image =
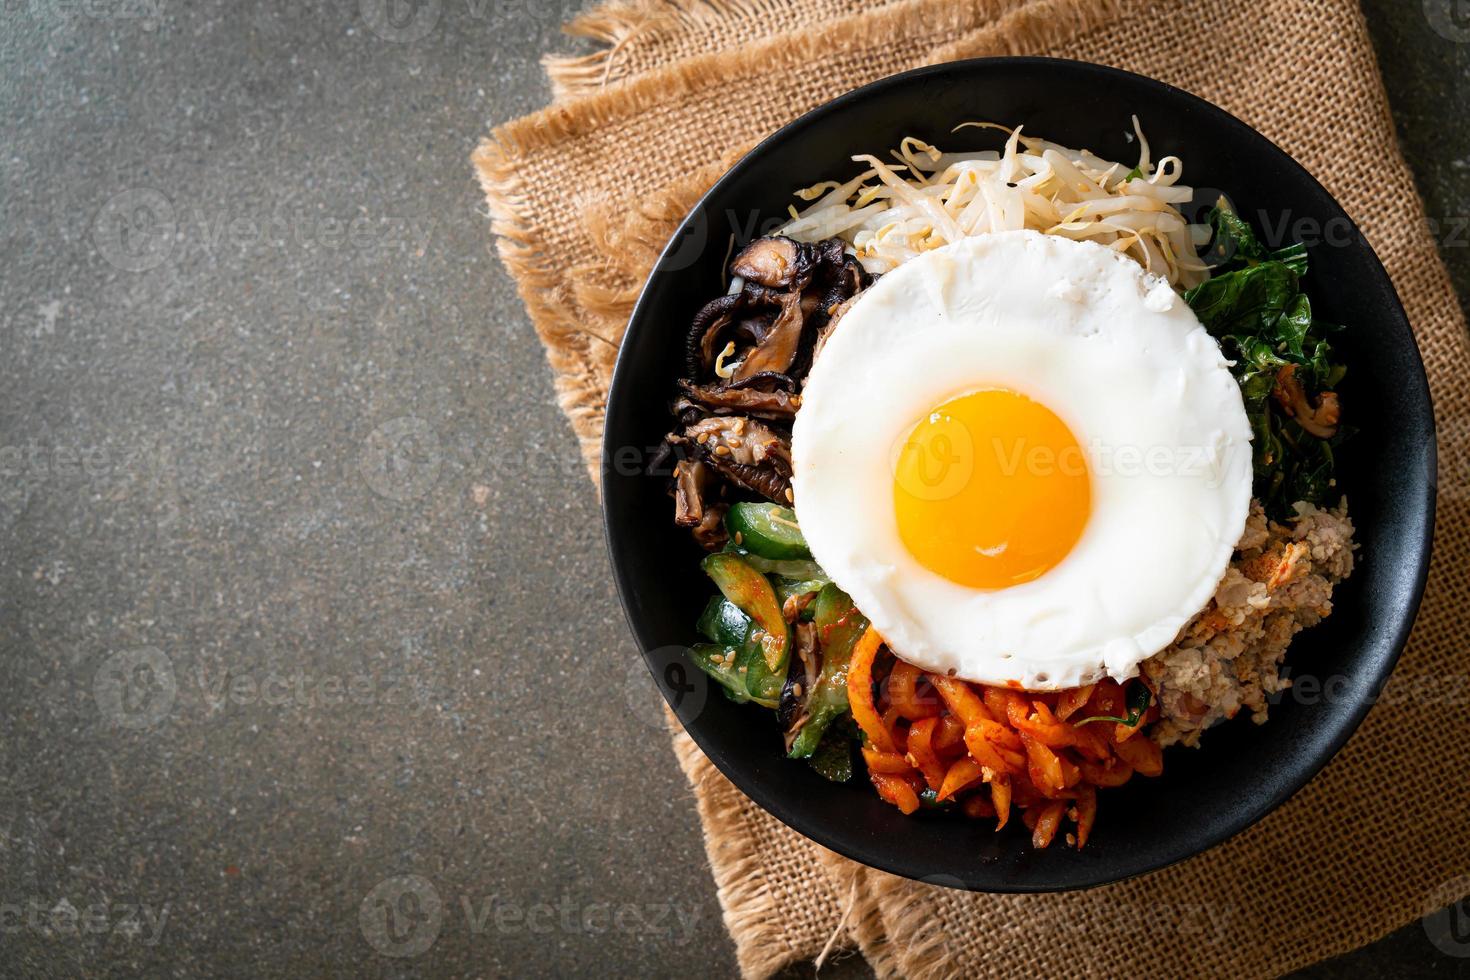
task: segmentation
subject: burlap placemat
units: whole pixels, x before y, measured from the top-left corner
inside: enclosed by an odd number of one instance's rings
[[[1163,872],[1077,895],[973,896],[915,884],[854,865],[787,830],[747,801],[679,732],[674,748],[694,788],[719,895],[743,972],[758,977],[832,947],[856,945],[884,976],[1275,974],[1354,948],[1470,891],[1470,744],[1464,710],[1461,612],[1470,595],[1462,573],[1470,554],[1466,488],[1470,377],[1463,319],[1400,152],[1361,13],[1351,0],[1221,0],[1205,4],[1119,0],[905,0],[880,5],[856,0],[618,0],[580,17],[570,28],[603,44],[591,57],[546,60],[560,100],[541,113],[500,126],[474,156],[506,261],[547,350],[559,394],[595,479],[606,389],[628,314],[657,253],[693,202],[741,152],[784,123],[842,91],[911,67],[962,57],[1041,53],[1115,65],[1162,79],[1216,102],[1273,138],[1321,179],[1361,226],[1389,269],[1416,329],[1439,415],[1442,483],[1434,568],[1413,638],[1385,698],[1334,762],[1289,804],[1225,845]]]

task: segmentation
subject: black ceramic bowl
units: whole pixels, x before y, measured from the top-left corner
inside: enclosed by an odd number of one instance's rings
[[[603,494],[612,564],[630,623],[660,686],[696,742],[725,775],[768,812],[811,839],[865,864],[908,877],[997,892],[1052,891],[1092,886],[1153,870],[1204,851],[1258,820],[1311,780],[1362,720],[1402,649],[1424,587],[1433,525],[1435,456],[1432,413],[1423,368],[1401,305],[1382,266],[1353,223],[1316,180],[1262,135],[1209,103],[1157,81],[1101,66],[1048,59],[1006,58],[951,63],[887,78],[821,106],[771,136],[726,174],[691,213],[662,256],[637,305],[617,365],[606,418]],[[722,269],[732,236],[745,241],[779,224],[796,188],[857,173],[853,153],[885,153],[910,134],[953,150],[997,146],[994,132],[950,129],[966,119],[1025,125],[1027,132],[1123,161],[1137,159],[1129,118],[1138,114],[1156,160],[1176,154],[1184,161],[1184,182],[1198,188],[1196,216],[1223,190],[1275,245],[1302,239],[1310,248],[1308,288],[1319,316],[1348,326],[1337,343],[1350,374],[1341,392],[1348,420],[1362,430],[1342,453],[1340,482],[1350,501],[1361,547],[1358,568],[1337,593],[1331,619],[1299,635],[1287,659],[1291,674],[1306,681],[1282,698],[1263,727],[1240,718],[1208,733],[1201,748],[1166,751],[1164,775],[1101,793],[1097,824],[1085,851],[1059,846],[1034,852],[1017,820],[1005,831],[941,814],[906,817],[877,797],[865,778],[833,785],[782,754],[779,731],[769,711],[733,704],[709,689],[680,646],[696,641],[694,622],[714,587],[696,567],[700,552],[672,521],[665,480],[640,466],[670,427],[668,406],[691,314],[724,288]]]

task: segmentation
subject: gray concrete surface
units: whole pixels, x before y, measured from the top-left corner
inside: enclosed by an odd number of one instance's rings
[[[548,370],[511,284],[495,259],[466,156],[489,124],[537,108],[549,96],[537,62],[577,3],[438,0],[399,10],[426,19],[383,20],[384,0],[243,4],[165,0],[0,0],[0,475],[0,974],[9,976],[730,975],[735,967],[703,858],[692,801],[668,749],[610,585],[595,500],[552,399]],[[1470,212],[1470,33],[1445,2],[1442,18],[1377,0],[1372,14],[1403,132],[1433,212],[1451,222]],[[1465,975],[1467,962],[1438,950],[1420,924],[1313,974]],[[1470,294],[1464,231],[1443,241],[1463,295]],[[822,975],[862,975],[851,958]]]

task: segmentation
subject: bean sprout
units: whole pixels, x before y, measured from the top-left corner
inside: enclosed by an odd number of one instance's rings
[[[1195,249],[1208,238],[1208,230],[1188,223],[1177,207],[1191,201],[1193,189],[1179,183],[1184,165],[1175,155],[1154,162],[1136,116],[1132,119],[1140,153],[1136,168],[1101,158],[1087,150],[1075,150],[992,123],[962,123],[956,130],[968,127],[999,129],[1008,135],[1003,151],[947,152],[914,137],[904,138],[888,163],[871,154],[852,157],[868,169],[845,183],[826,181],[796,192],[796,197],[810,205],[797,211],[779,233],[809,243],[836,236],[847,241],[864,267],[871,273],[885,273],[918,254],[971,236],[1001,231],[1027,229],[1105,245],[1128,256],[1181,291],[1203,282],[1210,274]]]

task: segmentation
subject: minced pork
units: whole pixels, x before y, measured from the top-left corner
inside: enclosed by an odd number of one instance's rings
[[[1297,519],[1286,526],[1268,520],[1259,502],[1254,500],[1242,539],[1210,605],[1186,625],[1172,645],[1142,664],[1141,671],[1158,693],[1161,716],[1150,732],[1161,745],[1195,745],[1205,729],[1246,709],[1257,724],[1265,722],[1269,696],[1291,685],[1279,668],[1294,634],[1330,615],[1333,587],[1351,573],[1353,566],[1353,529],[1344,501],[1336,509],[1322,509],[1306,503],[1296,504]]]

